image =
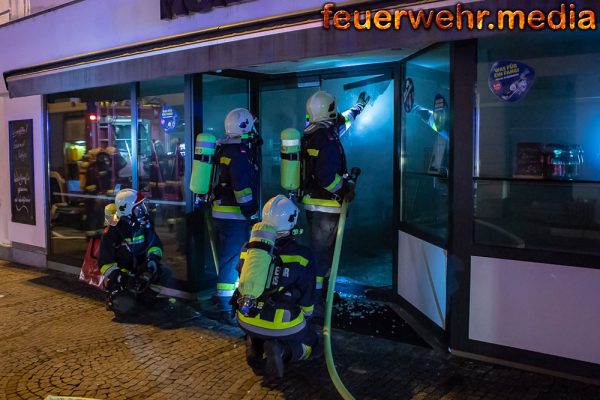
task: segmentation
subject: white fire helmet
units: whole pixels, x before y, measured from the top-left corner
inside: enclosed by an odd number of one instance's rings
[[[309,97],[306,103],[306,109],[309,116],[309,123],[331,120],[337,118],[337,106],[335,97],[324,91],[319,91]]]
[[[292,200],[282,195],[277,195],[268,201],[263,208],[262,215],[263,222],[265,222],[274,227],[278,233],[287,233],[291,231],[297,223],[299,212],[298,208]]]
[[[255,122],[255,119],[251,113],[247,109],[241,108],[237,108],[230,111],[226,117],[224,122],[226,135],[231,136],[239,136],[250,133],[252,129]]]
[[[116,213],[118,218],[125,217],[131,218],[134,207],[142,203],[145,198],[135,190],[131,189],[123,189],[118,192],[115,198],[115,204],[117,209]]]

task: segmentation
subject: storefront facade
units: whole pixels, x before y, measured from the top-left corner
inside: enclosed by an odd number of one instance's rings
[[[214,272],[202,212],[196,209],[189,185],[195,133],[222,133],[222,122],[229,109],[246,106],[259,117],[263,146],[262,200],[279,192],[279,132],[287,127],[304,128],[304,100],[319,88],[336,94],[340,110],[350,106],[360,92],[366,90],[373,100],[351,129],[346,148],[350,164],[364,170],[348,224],[342,274],[369,286],[392,286],[399,305],[453,353],[591,379],[600,376],[600,342],[597,338],[600,276],[600,151],[597,128],[600,106],[598,33],[581,31],[500,33],[489,31],[346,31],[322,29],[321,2],[287,5],[258,0],[166,21],[155,20],[162,29],[131,30],[131,41],[117,44],[118,35],[99,36],[97,47],[50,51],[35,61],[32,56],[3,68],[9,96],[0,98],[1,137],[8,138],[8,121],[32,120],[35,225],[12,222],[10,193],[2,192],[2,257],[31,265],[77,271],[90,240],[102,226],[103,208],[113,198],[115,187],[132,187],[145,193],[165,247],[165,261],[173,267],[181,292],[193,292],[213,284]],[[27,31],[18,24],[34,24],[38,18],[59,18],[59,12],[81,16],[86,0],[49,14],[7,26],[15,37]],[[0,147],[7,172],[11,142],[5,139]],[[448,6],[440,2],[410,6],[417,9]],[[3,173],[2,184],[8,189],[15,174]],[[377,7],[400,7],[397,3],[377,2]],[[506,70],[520,79],[502,80]],[[476,1],[466,7],[485,7]]]

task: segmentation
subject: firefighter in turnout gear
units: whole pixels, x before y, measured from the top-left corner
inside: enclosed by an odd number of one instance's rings
[[[338,113],[335,96],[320,90],[307,99],[306,107],[309,118],[309,124],[304,131],[301,147],[302,176],[301,181],[301,193],[309,228],[311,249],[314,251],[318,267],[316,281],[315,304],[320,305],[332,261],[333,251],[342,201],[345,197],[350,202],[354,197],[354,186],[347,178],[346,158],[341,139],[354,121],[367,105],[370,98],[364,92],[360,93],[355,106],[342,113]]]
[[[132,298],[131,294],[140,295],[148,299],[153,299],[160,289],[152,285],[156,283],[163,285],[168,285],[171,274],[169,269],[159,264],[162,257],[162,244],[154,229],[144,202],[144,197],[136,191],[131,189],[120,190],[115,198],[116,218],[111,218],[108,222],[101,239],[98,263],[101,273],[106,277],[105,286],[108,293],[107,306],[116,313],[127,314],[135,309],[136,296]]]
[[[213,189],[214,199],[212,205],[212,215],[217,233],[219,272],[216,291],[212,301],[217,311],[229,316],[231,308],[229,302],[236,288],[238,273],[236,268],[242,246],[249,238],[250,228],[252,224],[258,220],[258,191],[259,167],[253,156],[255,151],[254,146],[260,146],[260,137],[253,134],[255,119],[248,110],[241,108],[230,111],[225,120],[225,137],[218,141],[215,158],[216,168],[216,177]]]
[[[281,194],[267,201],[262,212],[263,222],[256,224],[253,229],[250,240],[242,250],[238,268],[240,272],[240,284],[232,301],[236,310],[238,324],[246,333],[246,354],[249,365],[257,369],[263,364],[263,354],[266,358],[265,371],[267,375],[283,377],[284,363],[311,358],[319,340],[309,320],[313,310],[313,293],[315,285],[315,265],[311,251],[297,243],[294,228],[297,222],[299,211],[294,202]]]

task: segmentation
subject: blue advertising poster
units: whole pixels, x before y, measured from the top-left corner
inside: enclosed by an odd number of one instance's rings
[[[177,112],[172,108],[168,106],[162,106],[161,113],[160,124],[163,129],[167,134],[173,131],[179,122],[179,118]]]
[[[533,85],[535,76],[535,72],[533,68],[521,62],[505,60],[495,62],[492,66],[489,76],[488,84],[492,93],[502,100],[508,102],[515,102],[525,97],[525,96]]]

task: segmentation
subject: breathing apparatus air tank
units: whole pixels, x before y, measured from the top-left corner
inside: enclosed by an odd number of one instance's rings
[[[106,205],[104,209],[104,225],[107,226],[115,226],[119,220],[116,214],[117,214],[117,207],[115,203],[111,203],[111,204]]]
[[[213,164],[213,160],[216,150],[216,137],[210,134],[202,133],[197,135],[196,140],[195,151],[190,182],[190,190],[194,193],[204,195],[208,193],[210,189],[212,176]]]
[[[300,185],[300,161],[301,139],[301,133],[297,130],[293,128],[286,128],[281,133],[281,162],[280,183],[283,188],[290,191],[297,190]]]
[[[249,241],[247,247],[246,257],[240,276],[238,289],[240,296],[238,303],[240,312],[245,315],[249,314],[252,308],[256,306],[256,300],[262,295],[266,288],[276,237],[276,229],[272,226],[264,222],[259,222],[253,226]]]
[[[85,161],[80,164],[79,171],[79,180],[80,188],[83,192],[86,188],[87,180],[87,173],[89,166],[89,161]]]

